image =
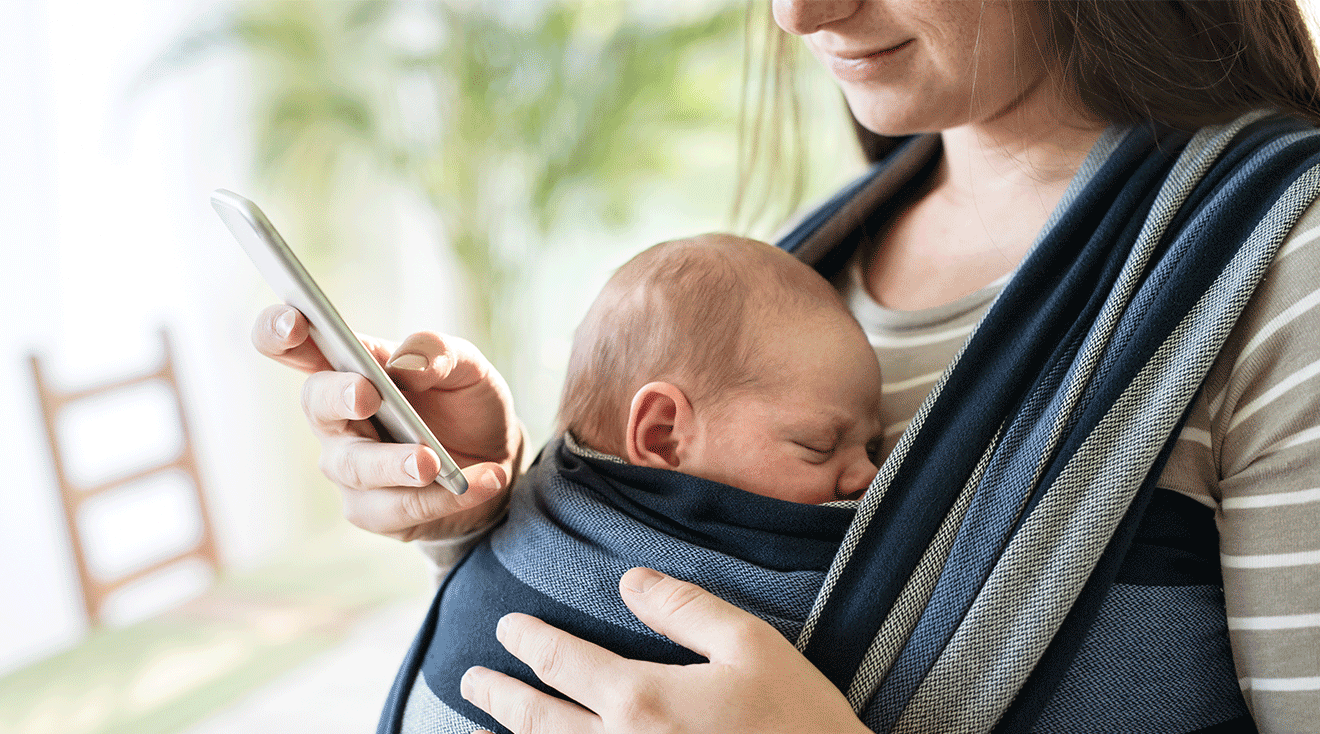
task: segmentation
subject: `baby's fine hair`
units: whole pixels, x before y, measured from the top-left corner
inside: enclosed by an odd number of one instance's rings
[[[740,391],[755,388],[766,376],[760,345],[774,334],[766,326],[796,327],[805,316],[833,309],[851,318],[839,294],[823,277],[788,253],[765,243],[724,234],[708,234],[658,244],[637,255],[620,267],[607,282],[575,332],[559,414],[558,429],[603,452],[624,456],[627,425],[632,396],[648,382],[663,381],[678,385],[694,408],[718,409],[723,402]]]

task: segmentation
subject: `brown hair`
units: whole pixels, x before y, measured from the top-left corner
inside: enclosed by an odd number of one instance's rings
[[[1320,71],[1311,34],[1296,0],[1039,0],[1048,36],[1042,50],[1050,61],[1058,63],[1065,83],[1086,110],[1114,124],[1154,123],[1188,131],[1223,122],[1255,109],[1277,109],[1320,124]],[[876,162],[894,146],[894,140],[867,130],[854,120],[854,130],[867,161]]]
[[[788,253],[764,243],[728,235],[712,234],[655,245],[628,261],[611,276],[575,332],[559,413],[559,430],[570,430],[576,438],[596,449],[623,457],[626,429],[632,396],[646,383],[661,380],[677,384],[694,407],[716,409],[730,397],[760,384],[759,334],[749,328],[781,313],[790,318],[831,308],[851,319],[837,292],[828,282]]]
[[[770,212],[779,192],[776,174],[787,171],[787,206],[791,210],[799,204],[806,190],[807,174],[805,142],[796,76],[798,69],[798,45],[789,34],[780,31],[771,14],[770,3],[759,0],[747,0],[742,67],[743,83],[739,100],[736,183],[729,219],[732,226],[750,228]]]

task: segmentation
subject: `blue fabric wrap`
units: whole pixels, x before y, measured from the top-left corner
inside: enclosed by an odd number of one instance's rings
[[[499,617],[512,610],[532,614],[631,658],[679,664],[701,662],[702,658],[665,640],[604,621],[547,596],[515,577],[493,551],[494,538],[480,544],[452,571],[437,594],[395,680],[378,729],[379,734],[399,734],[409,694],[419,674],[432,693],[452,710],[453,722],[433,722],[438,732],[474,724],[500,733],[507,730],[462,699],[457,686],[463,671],[473,664],[499,670],[554,694],[495,641],[494,626]],[[815,580],[828,564],[850,513],[846,510],[767,503],[723,486],[659,471],[647,480],[652,471],[585,460],[569,454],[567,467],[540,459],[518,490],[546,502],[547,493],[538,488],[552,473],[572,478],[572,489],[588,502],[598,502],[623,516],[660,519],[658,529],[667,534],[686,533],[719,541],[727,555],[755,557],[784,571],[801,566]],[[1137,588],[1191,587],[1199,592],[1219,589],[1218,546],[1209,510],[1173,492],[1157,492],[1114,582]],[[530,526],[537,502],[520,502],[521,508],[499,532],[513,535]],[[598,607],[618,600],[613,589],[598,588],[584,592],[577,602],[581,607]],[[512,558],[509,563],[572,563],[577,559],[556,557],[548,561],[538,554],[532,558]],[[664,560],[633,553],[620,562],[664,566]],[[799,605],[808,602],[816,587],[809,583],[797,593]],[[787,542],[779,542],[776,525],[790,525]],[[668,498],[688,510],[664,513]],[[1081,708],[1065,697],[1063,714]],[[1101,648],[1095,656],[1107,661],[1113,650]],[[779,511],[798,508],[807,510],[785,518]],[[788,638],[797,630],[777,620]],[[555,445],[546,450],[552,456],[563,455],[562,449]],[[1095,705],[1095,695],[1084,695],[1080,703]],[[1101,707],[1112,702],[1113,696],[1100,700]],[[593,477],[599,466],[609,473]],[[552,516],[563,509],[547,508]],[[1168,672],[1158,667],[1154,676]],[[576,535],[570,528],[559,532]]]
[[[1131,136],[1115,154],[1041,247],[1036,248],[984,319],[961,362],[976,369],[955,370],[904,463],[856,556],[839,581],[842,592],[834,597],[806,654],[841,688],[846,688],[865,651],[856,641],[871,638],[982,454],[984,447],[1005,416],[1020,411],[1036,382],[1055,373],[1060,362],[1066,362],[1093,322],[1105,290],[1096,286],[1114,278],[1128,250],[1115,242],[1132,239],[1172,161],[1173,151],[1158,147],[1148,155],[1153,142],[1145,136]],[[1081,247],[1062,246],[1068,243],[1086,243]]]
[[[1147,274],[1104,357],[1103,378],[1088,384],[1081,411],[1071,419],[1066,439],[1048,461],[1043,477],[1034,483],[1021,473],[1038,444],[1032,439],[1127,256],[1187,135],[1144,128],[1131,132],[1022,265],[971,338],[906,456],[848,565],[844,566],[803,652],[845,691],[867,650],[858,640],[871,640],[1000,424],[1007,418],[1002,439],[964,521],[943,574],[914,631],[863,716],[876,731],[888,731],[967,610],[1001,550],[1100,419],[1211,284],[1284,189],[1318,161],[1315,137],[1261,153],[1286,134],[1307,129],[1306,125],[1271,117],[1247,126],[1199,183],[1168,227]],[[1030,731],[1083,644],[1132,543],[1176,430],[1050,648],[1000,723],[998,731]],[[1246,714],[1234,684],[1222,710],[1209,718]],[[810,236],[816,217],[781,243],[792,252]],[[1213,538],[1209,517],[1202,517],[1202,532]],[[860,230],[877,232],[883,223],[872,220]],[[834,263],[847,259],[832,251],[822,261]],[[841,243],[840,248],[856,248],[857,234]],[[879,175],[885,162],[867,176]]]
[[[432,693],[457,715],[495,732],[507,731],[494,720],[461,698],[458,687],[462,673],[474,664],[505,672],[553,694],[529,669],[506,652],[493,635],[497,620],[513,610],[530,614],[630,658],[683,665],[704,659],[646,629],[623,607],[617,591],[618,578],[628,567],[645,566],[703,585],[766,620],[790,638],[796,636],[853,513],[850,509],[791,503],[751,494],[725,485],[677,473],[586,458],[571,452],[558,440],[545,449],[527,476],[520,480],[508,520],[476,548],[446,578],[396,680],[378,732],[400,732],[409,691],[419,673]],[[580,578],[559,571],[566,568],[587,569]]]

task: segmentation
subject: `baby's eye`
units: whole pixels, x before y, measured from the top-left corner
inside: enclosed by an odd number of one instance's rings
[[[825,447],[799,442],[794,442],[801,447],[807,450],[808,454],[812,459],[822,462],[830,457],[834,452],[834,446]]]
[[[873,440],[866,445],[866,452],[869,460],[874,464],[878,466],[880,462],[880,456],[882,451],[883,445],[882,439],[878,438]]]

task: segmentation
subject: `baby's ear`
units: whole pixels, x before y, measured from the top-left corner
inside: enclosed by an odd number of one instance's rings
[[[675,470],[679,465],[679,451],[687,436],[689,425],[693,418],[692,407],[684,394],[677,386],[667,382],[650,382],[635,392],[631,404],[626,439],[626,458],[630,464]]]

